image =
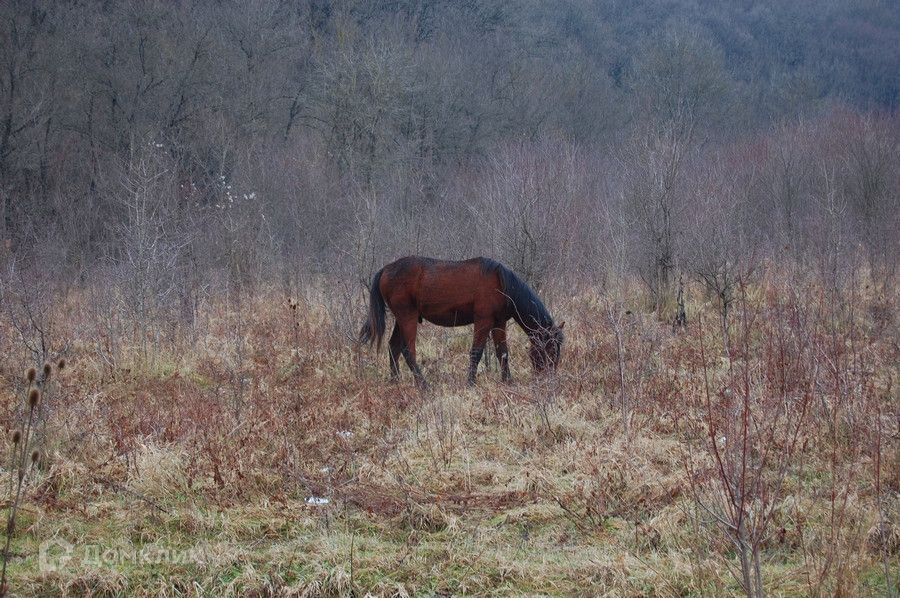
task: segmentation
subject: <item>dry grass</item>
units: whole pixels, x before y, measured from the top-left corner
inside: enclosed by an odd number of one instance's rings
[[[810,410],[762,545],[764,587],[773,594],[885,594],[885,559],[897,583],[900,474],[897,421],[898,298],[860,295],[851,307],[834,305],[816,285],[794,289],[773,280],[755,283],[750,300],[761,316],[752,322],[748,345],[725,357],[714,324],[700,336],[696,320],[718,322],[713,303],[689,304],[689,331],[677,333],[651,316],[635,315],[626,321],[627,434],[623,426],[615,342],[597,293],[586,293],[554,306],[568,320],[564,367],[556,381],[537,385],[527,369],[523,336],[511,338],[514,385],[501,385],[497,369],[481,374],[476,389],[463,386],[470,331],[422,327],[419,353],[433,390],[420,396],[407,371],[400,385],[386,383],[387,355],[358,354],[333,323],[325,300],[311,291],[292,309],[287,298],[271,292],[242,300],[240,310],[224,304],[206,305],[194,331],[177,332],[149,357],[123,341],[114,365],[105,360],[97,324],[77,296],[68,297],[59,343],[69,342],[69,366],[59,380],[59,398],[48,418],[45,461],[29,482],[10,572],[15,595],[232,595],[271,596],[463,594],[717,595],[740,592],[734,547],[700,504],[716,492],[703,433],[711,423],[704,414],[701,365],[710,369],[714,384],[723,381],[733,363],[751,364],[760,397],[796,390],[784,376],[776,393],[773,375],[796,373],[802,360],[816,361]],[[85,544],[125,554],[140,548],[196,551],[199,562],[84,562]],[[57,572],[40,571],[38,546],[53,537],[75,545],[74,558]],[[17,417],[14,393],[22,363],[5,362],[1,424],[11,430]],[[810,346],[768,361],[778,329],[810,340]],[[717,399],[713,422],[729,418],[728,406]],[[4,334],[5,353],[16,356],[14,336]],[[752,416],[768,418],[762,398]],[[327,504],[309,504],[312,497],[329,499]]]

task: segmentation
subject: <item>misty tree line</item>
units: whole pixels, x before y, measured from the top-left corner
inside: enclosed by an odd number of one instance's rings
[[[835,269],[846,256],[860,254],[881,275],[892,275],[897,259],[898,32],[900,13],[896,3],[872,1],[851,9],[838,2],[727,2],[709,6],[688,2],[449,0],[196,1],[10,1],[0,9],[0,263],[50,263],[73,280],[116,280],[140,314],[154,306],[186,306],[214,281],[236,286],[339,272],[358,284],[387,259],[414,252],[456,258],[484,253],[502,259],[538,286],[566,276],[589,281],[610,276],[610,266],[640,278],[660,302],[682,272],[718,287],[743,260],[788,256]]]

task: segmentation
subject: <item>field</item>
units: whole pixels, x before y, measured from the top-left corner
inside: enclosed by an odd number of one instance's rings
[[[772,271],[738,288],[728,319],[701,288],[688,287],[688,326],[682,330],[641,309],[641,292],[629,287],[616,294],[589,288],[550,300],[552,311],[567,322],[563,362],[556,378],[536,381],[527,367],[526,339],[517,328],[511,339],[514,383],[502,384],[495,364],[480,373],[476,388],[464,386],[470,328],[421,327],[419,355],[431,389],[419,393],[407,369],[398,385],[387,382],[387,356],[354,346],[324,283],[295,293],[271,291],[204,302],[192,326],[167,330],[145,324],[128,329],[113,313],[98,319],[86,294],[74,291],[38,313],[68,363],[36,376],[43,393],[35,412],[32,444],[42,452],[28,468],[9,559],[10,595],[316,596],[321,595],[719,595],[741,593],[744,571],[774,595],[884,595],[897,588],[900,541],[896,289],[862,281],[830,289],[805,276]],[[8,326],[3,333],[2,426],[13,431],[27,414],[24,339],[41,338],[38,328]],[[11,476],[4,506],[12,504],[14,482],[5,456],[3,476]]]
[[[900,596],[900,43],[900,2],[735,2],[583,0],[182,0],[0,1],[0,514],[0,596],[724,596]],[[388,353],[359,343],[372,279],[388,263],[409,255],[455,260],[482,256],[503,264],[544,301],[554,320],[535,310],[550,336],[509,323],[512,383],[489,346],[475,386],[467,386],[473,328],[419,327],[416,356],[429,385],[421,389],[403,363],[400,381],[389,381]],[[457,277],[428,286],[413,302],[421,309],[470,291]],[[500,277],[510,313],[532,299],[507,277]],[[547,377],[531,369],[556,358],[558,323],[565,322],[561,365]],[[468,306],[432,318],[457,322]]]

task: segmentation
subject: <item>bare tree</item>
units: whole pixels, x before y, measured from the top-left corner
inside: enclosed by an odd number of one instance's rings
[[[659,309],[670,300],[674,272],[678,264],[679,238],[683,230],[684,193],[684,171],[690,158],[702,142],[710,120],[717,116],[716,112],[727,89],[727,79],[721,64],[721,58],[710,43],[695,33],[678,31],[657,42],[648,42],[636,62],[633,83],[638,101],[639,121],[621,158],[621,163],[631,182],[629,189],[629,205],[636,223],[637,247],[641,253],[639,271],[654,297],[655,309]]]

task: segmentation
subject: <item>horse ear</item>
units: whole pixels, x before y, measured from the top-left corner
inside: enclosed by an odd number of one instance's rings
[[[565,324],[565,321],[563,321],[558,325],[558,329],[561,330],[562,330]]]

